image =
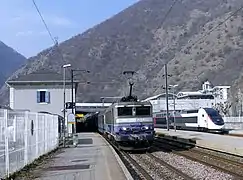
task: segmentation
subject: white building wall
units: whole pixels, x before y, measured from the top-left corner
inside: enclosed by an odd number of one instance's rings
[[[14,96],[15,98],[14,93],[15,95],[14,88],[12,87],[10,87],[10,102],[9,100],[10,105],[9,103],[10,108],[14,109]]]
[[[228,99],[228,89],[226,88],[222,90],[223,94],[223,99]]]
[[[22,109],[29,110],[32,112],[37,112],[44,111],[63,116],[63,112],[62,112],[64,104],[63,105],[64,99],[64,95],[62,86],[46,86],[42,85],[44,86],[25,86],[19,87],[21,86],[16,86],[12,87],[12,90],[10,90],[10,102],[12,101],[11,106],[15,109]],[[39,90],[40,89],[45,89],[50,92],[50,103],[37,103],[37,90]],[[66,97],[66,102],[71,102],[71,89],[70,85],[69,88],[67,85],[65,99]],[[74,103],[75,101],[75,89],[74,91]]]

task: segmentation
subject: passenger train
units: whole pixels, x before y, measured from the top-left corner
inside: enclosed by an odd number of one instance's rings
[[[171,112],[169,115],[169,126],[172,128],[175,124],[177,129],[182,129],[186,130],[186,129],[190,130],[207,131],[212,131],[210,132],[217,131],[224,132],[224,121],[222,117],[217,110],[216,110],[212,108],[198,108],[200,109],[193,110],[189,110],[175,113],[175,117]],[[155,127],[160,128],[167,127],[166,118],[166,113],[160,112],[162,113],[155,113],[154,116],[154,121]],[[174,121],[175,118],[175,123]]]
[[[155,133],[154,131],[154,127],[152,113],[152,106],[150,102],[142,102],[134,101],[122,102],[123,101],[114,103],[103,112],[99,114],[98,119],[98,131],[108,137],[108,139],[115,143],[120,149],[125,150],[148,150],[153,142]]]

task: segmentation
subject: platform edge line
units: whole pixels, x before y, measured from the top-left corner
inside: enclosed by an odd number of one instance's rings
[[[115,151],[113,147],[105,140],[105,138],[99,134],[99,136],[101,136],[101,137],[109,147],[114,155],[123,172],[126,177],[127,180],[134,180],[131,175],[130,173],[122,161],[118,155]]]

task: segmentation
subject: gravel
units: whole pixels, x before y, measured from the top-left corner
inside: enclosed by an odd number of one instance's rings
[[[153,155],[154,155],[168,163],[174,167],[180,170],[191,177],[195,179],[201,180],[229,180],[234,178],[230,175],[219,171],[207,166],[201,164],[197,162],[192,161],[181,156],[176,155],[172,153],[168,153],[159,151],[160,152],[154,152]]]
[[[181,180],[184,178],[178,176],[177,174],[171,171],[165,167],[162,166],[146,155],[144,154],[134,155],[133,153],[132,157],[148,172],[154,179],[169,180],[173,179],[176,180]]]
[[[208,153],[211,153],[217,155],[219,157],[220,157],[230,160],[242,163],[243,166],[243,159],[242,157],[238,157],[233,155],[229,155],[222,152],[223,153],[219,152],[218,152],[210,150],[199,148],[195,148],[196,150]]]
[[[199,154],[201,153],[195,152],[185,152],[185,155],[193,156],[192,157],[197,159],[202,160],[202,161],[212,165],[213,166],[215,166],[223,169],[226,170],[225,172],[229,171],[236,174],[236,176],[242,176],[243,174],[241,166],[236,165],[225,161],[221,159],[216,158],[209,155]]]

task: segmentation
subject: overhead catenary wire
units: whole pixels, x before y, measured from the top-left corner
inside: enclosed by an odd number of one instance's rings
[[[161,20],[161,25],[160,23],[158,28],[161,28],[165,22],[171,12],[175,6],[178,2],[180,0],[174,0],[174,1],[167,12],[166,13],[162,21]]]
[[[163,19],[161,24],[159,25],[162,26],[163,25],[169,15],[176,4],[179,0],[175,0],[169,9],[166,13],[164,18]]]
[[[58,41],[57,38],[54,38],[50,30],[47,25],[47,24],[44,19],[35,1],[36,0],[32,0],[33,4],[34,4],[35,8],[37,11],[45,27],[47,32],[48,32],[49,35],[54,44],[54,47],[58,48],[57,49],[57,50],[61,56],[62,61],[65,62],[64,59],[63,54],[60,48],[59,47]],[[50,52],[46,55],[48,55],[52,53],[53,49],[51,48]]]
[[[201,37],[197,40],[191,44],[192,45],[187,48],[191,48],[199,43],[200,43],[200,41],[204,39],[208,36],[219,27],[229,20],[230,18],[236,15],[239,11],[243,9],[243,5],[235,11],[230,14],[225,20],[221,22],[216,26],[210,30],[208,31]]]
[[[35,0],[32,0],[33,3],[42,21],[51,39],[54,43],[55,45],[57,43],[55,39],[53,37],[44,19],[36,3],[35,4]]]

